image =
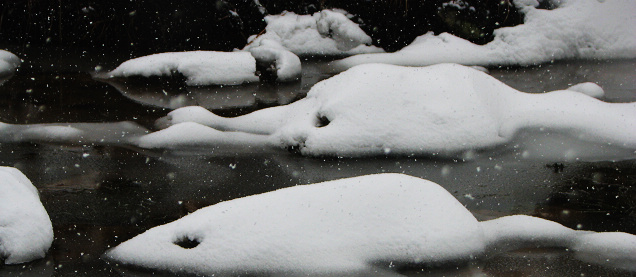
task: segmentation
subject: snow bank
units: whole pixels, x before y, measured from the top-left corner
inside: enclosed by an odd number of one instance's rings
[[[290,51],[298,55],[350,55],[362,53],[369,53],[384,52],[381,48],[370,46],[372,42],[371,38],[362,31],[357,24],[353,22],[346,16],[350,15],[341,10],[324,10],[311,15],[298,15],[292,12],[286,12],[280,15],[272,15],[264,17],[267,23],[266,31],[264,34],[251,36],[248,40],[248,44],[243,50],[247,50],[260,45],[265,41],[275,41]]]
[[[126,264],[164,270],[181,271],[205,275],[232,272],[279,272],[294,271],[311,272],[360,270],[375,262],[412,263],[432,263],[470,259],[482,253],[484,244],[477,220],[445,190],[432,182],[404,175],[382,174],[294,187],[225,202],[201,209],[177,221],[150,230],[122,244],[105,254],[107,258]],[[179,246],[180,242],[189,240],[198,246],[191,248]]]
[[[554,60],[579,58],[588,59],[636,58],[636,20],[636,2],[629,0],[600,1],[596,0],[570,0],[554,1],[557,6],[554,10],[536,9],[537,1],[515,0],[514,2],[524,16],[524,24],[495,30],[493,41],[485,45],[477,45],[447,33],[436,35],[429,33],[416,38],[412,44],[395,53],[370,54],[353,56],[333,63],[334,69],[340,71],[363,63],[383,63],[410,66],[421,66],[449,62],[470,65],[492,66],[501,65],[529,65],[538,64]]]
[[[184,122],[193,121],[220,130],[264,136],[273,145],[298,151],[304,155],[321,156],[418,155],[426,154],[456,156],[466,151],[493,147],[515,142],[516,136],[520,131],[529,129],[563,134],[574,140],[588,142],[606,147],[617,147],[633,157],[636,146],[636,103],[606,103],[578,92],[565,90],[539,94],[522,93],[509,87],[483,72],[457,64],[444,64],[421,68],[402,67],[390,65],[372,64],[356,67],[315,85],[304,99],[285,106],[273,107],[235,118],[223,118],[210,113],[201,108],[188,107],[175,110],[158,122],[164,127]],[[144,143],[144,147],[159,147],[171,143],[177,143],[181,138],[171,135],[170,129],[153,133],[154,138],[169,137],[175,140],[165,140],[160,144]],[[228,137],[219,138],[215,136],[200,136],[200,141],[207,140],[209,145],[215,145]],[[560,144],[565,152],[570,151],[567,145]]]
[[[145,77],[156,76],[169,76],[176,72],[180,73],[187,79],[186,84],[191,86],[216,85],[234,85],[249,82],[255,82],[259,80],[255,74],[256,68],[256,62],[250,53],[244,52],[191,51],[189,52],[182,52],[160,53],[133,59],[125,62],[112,71],[106,74],[108,78],[119,77],[141,76]]]
[[[121,263],[154,269],[208,275],[228,273],[293,273],[313,274],[346,272],[367,270],[375,264],[383,263],[402,266],[451,264],[479,258],[484,252],[505,244],[521,247],[570,247],[582,253],[595,253],[597,249],[620,248],[619,252],[606,252],[618,261],[631,262],[636,245],[631,244],[636,236],[625,234],[576,231],[546,220],[527,216],[511,216],[480,223],[447,191],[433,182],[400,174],[376,174],[309,185],[302,185],[224,202],[201,209],[174,222],[153,228],[107,252],[105,258]],[[622,246],[617,245],[620,238],[630,242]],[[616,242],[609,247],[601,242]]]
[[[53,240],[53,234],[52,225],[48,215],[40,201],[38,191],[31,183],[24,174],[15,168],[7,167],[0,167],[0,261],[4,260],[4,264],[15,264],[28,262],[36,259],[43,258],[51,245]]]
[[[21,62],[20,58],[15,55],[12,53],[4,50],[0,50],[0,78],[13,74],[18,67],[20,66]]]

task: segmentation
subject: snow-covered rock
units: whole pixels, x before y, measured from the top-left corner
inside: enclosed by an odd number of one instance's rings
[[[374,262],[415,263],[467,260],[482,253],[485,245],[476,219],[444,189],[431,182],[403,175],[385,174],[348,179],[311,185],[299,186],[225,202],[199,210],[177,221],[150,230],[122,244],[106,254],[108,258],[123,263],[165,270],[177,270],[206,275],[239,271],[283,272],[300,270],[309,272],[359,270]],[[177,245],[184,240],[194,241],[199,245],[190,249]]]
[[[566,89],[568,90],[580,92],[595,98],[602,98],[605,94],[604,90],[598,85],[594,83],[590,82],[584,82],[586,83],[582,83],[574,85]]]
[[[120,77],[141,76],[145,77],[156,76],[169,76],[176,72],[181,73],[186,79],[186,84],[191,86],[216,85],[233,85],[257,81],[260,79],[255,75],[256,67],[256,61],[250,53],[246,52],[191,51],[187,52],[178,52],[162,53],[141,57],[126,61],[116,68],[106,74],[106,78]]]
[[[126,61],[113,70],[104,74],[95,74],[96,78],[107,78],[141,76],[145,77],[158,76],[170,76],[176,73],[182,74],[186,79],[186,84],[190,86],[221,85],[236,85],[259,81],[257,74],[257,62],[271,65],[277,79],[271,81],[287,82],[297,80],[301,73],[301,67],[300,60],[297,56],[274,43],[264,43],[260,46],[252,48],[250,52],[242,51],[231,52],[203,51],[174,52],[154,54]]]
[[[485,45],[477,45],[447,33],[436,35],[429,33],[416,38],[412,44],[394,53],[367,54],[350,57],[333,63],[334,70],[339,71],[364,63],[382,63],[411,66],[421,66],[447,62],[469,65],[494,66],[501,65],[530,65],[563,59],[601,59],[636,58],[636,19],[636,2],[629,0],[600,1],[596,0],[571,0],[553,1],[556,6],[554,10],[535,9],[538,1],[514,0],[515,4],[524,16],[524,24],[495,30],[493,41]]]
[[[356,67],[315,85],[305,98],[289,105],[270,108],[233,118],[222,118],[201,108],[187,107],[176,110],[157,122],[163,127],[190,121],[199,123],[224,132],[200,134],[192,133],[188,137],[199,136],[198,142],[208,141],[209,146],[228,141],[228,137],[244,133],[261,136],[259,144],[294,149],[305,155],[319,156],[418,155],[434,154],[456,156],[466,151],[494,147],[513,142],[520,131],[529,129],[563,134],[575,140],[599,144],[603,147],[618,147],[633,157],[636,146],[636,103],[606,103],[578,92],[565,90],[539,94],[531,94],[520,92],[477,70],[456,64],[443,64],[420,68],[375,64]],[[173,134],[170,128],[141,138],[137,144],[151,148],[178,148],[181,138]],[[562,145],[563,151],[571,151]]]
[[[0,261],[3,259],[5,264],[15,264],[28,262],[45,256],[53,241],[53,231],[51,222],[47,213],[40,201],[38,192],[25,175],[17,169],[9,167],[0,167]]]
[[[270,15],[265,17],[267,25],[265,34],[251,36],[248,40],[248,44],[243,50],[247,50],[259,46],[264,41],[270,40],[278,43],[290,51],[298,55],[320,55],[324,56],[337,55],[350,55],[364,53],[371,53],[384,52],[381,48],[370,46],[372,42],[371,38],[346,16],[350,15],[342,10],[324,10],[311,15],[298,15],[290,11],[279,15]]]
[[[590,232],[572,230],[550,221],[527,216],[509,216],[481,223],[448,192],[433,182],[400,174],[378,174],[307,185],[298,186],[224,202],[201,209],[181,219],[149,230],[107,252],[105,258],[120,263],[154,269],[208,275],[231,273],[292,273],[313,274],[363,271],[375,264],[410,265],[432,265],[462,262],[479,258],[485,252],[502,244],[539,247],[545,246],[568,247],[572,245],[586,245],[574,249],[587,253],[606,246],[589,244],[589,241],[601,242],[617,235],[611,233],[589,238]],[[616,258],[628,263],[636,259],[630,254],[636,251],[636,246],[630,244],[623,247],[624,252],[616,252]],[[634,235],[623,234],[627,240],[634,240]]]
[[[14,54],[5,50],[0,50],[0,78],[13,74],[18,67],[20,66],[21,62],[20,58]]]

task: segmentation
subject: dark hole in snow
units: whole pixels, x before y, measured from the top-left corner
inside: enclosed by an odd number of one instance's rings
[[[298,145],[290,145],[285,148],[291,153],[299,154],[300,152],[300,146]]]
[[[326,126],[331,122],[326,116],[322,115],[318,115],[316,125],[318,128]]]
[[[174,240],[174,244],[186,249],[191,249],[197,247],[201,242],[197,239],[192,239],[189,237],[185,236],[180,238],[175,241]]]
[[[260,60],[256,60],[256,70],[255,74],[259,77],[260,81],[264,83],[275,83],[277,79],[277,70],[275,61]]]

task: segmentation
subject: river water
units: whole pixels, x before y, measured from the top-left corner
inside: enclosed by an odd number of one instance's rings
[[[307,158],[283,151],[256,152],[240,150],[218,153],[181,153],[132,149],[116,145],[72,145],[52,143],[0,142],[0,165],[17,167],[26,175],[40,191],[42,201],[54,224],[55,240],[46,258],[26,265],[0,267],[0,275],[57,276],[144,276],[152,273],[107,264],[100,257],[106,250],[152,227],[175,220],[197,209],[223,201],[296,185],[382,172],[399,172],[431,180],[445,187],[480,220],[515,214],[526,214],[553,220],[571,228],[601,231],[620,231],[636,234],[636,159],[609,159],[602,155],[581,160],[566,160],[548,157],[522,158],[513,151],[481,153],[469,161],[423,157],[344,159]],[[201,105],[221,115],[234,116],[262,108],[290,103],[303,97],[314,83],[331,76],[321,71],[327,60],[304,60],[302,82],[285,85],[252,85],[221,87],[183,87],[178,79],[134,80],[106,83],[90,78],[96,66],[108,69],[123,61],[123,57],[82,57],[61,62],[59,57],[46,56],[26,62],[18,73],[0,86],[0,121],[19,124],[46,123],[132,121],[153,130],[153,121],[175,108],[190,105]],[[600,84],[606,91],[605,102],[636,102],[636,60],[615,61],[566,61],[532,67],[490,69],[490,75],[519,90],[534,93],[563,89],[580,82],[591,81]],[[490,255],[483,260],[456,268],[417,268],[398,271],[403,275],[441,276],[624,276],[632,273],[579,261],[564,249],[524,249],[516,251]]]

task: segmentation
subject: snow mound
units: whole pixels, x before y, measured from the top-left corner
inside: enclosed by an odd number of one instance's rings
[[[509,216],[481,223],[449,193],[440,186],[430,181],[401,174],[377,174],[307,185],[302,185],[224,202],[201,209],[174,222],[153,228],[110,250],[105,255],[106,259],[129,265],[153,269],[201,275],[267,273],[299,273],[308,275],[369,270],[374,265],[386,263],[396,266],[432,265],[460,263],[481,257],[486,252],[507,244],[512,249],[523,247],[571,247],[583,254],[607,250],[599,255],[612,255],[619,267],[633,261],[636,236],[622,233],[597,233],[572,230],[554,222],[528,216]],[[621,246],[619,240],[629,241]],[[609,249],[620,249],[616,253]]]
[[[133,59],[125,62],[112,71],[106,74],[109,78],[118,77],[143,76],[143,77],[158,76],[170,76],[176,72],[181,73],[186,79],[186,84],[192,86],[215,85],[235,85],[250,82],[255,82],[260,79],[255,75],[256,67],[256,61],[249,52],[228,52],[206,51],[190,51],[188,52],[180,52],[160,53]]]
[[[346,16],[350,15],[342,10],[325,10],[310,15],[298,15],[290,11],[279,15],[271,15],[264,17],[267,23],[266,32],[261,35],[253,35],[248,40],[248,44],[243,50],[248,50],[254,47],[258,47],[264,41],[270,40],[278,43],[290,51],[298,55],[350,55],[364,53],[371,53],[384,52],[381,48],[370,46],[372,42],[371,38]]]
[[[53,241],[53,231],[51,222],[47,213],[40,201],[38,192],[25,175],[17,169],[9,167],[0,167],[0,261],[4,260],[4,264],[15,264],[28,262],[45,256]]]
[[[438,155],[457,156],[466,151],[500,146],[513,142],[520,131],[529,129],[562,133],[576,140],[615,147],[632,156],[636,147],[636,103],[606,103],[578,92],[566,90],[539,94],[529,94],[518,91],[475,69],[455,64],[443,64],[419,68],[377,64],[370,64],[356,67],[315,85],[304,99],[288,105],[270,108],[233,118],[216,116],[201,108],[188,107],[175,110],[159,121],[162,127],[192,121],[223,131],[268,136],[273,144],[312,156],[322,156],[421,155]],[[152,135],[180,139],[169,130],[162,130]],[[218,143],[217,136],[206,137],[210,146]],[[156,147],[147,142],[144,147]]]
[[[524,24],[495,30],[493,41],[485,45],[477,45],[447,33],[436,35],[429,33],[416,38],[412,44],[395,53],[367,54],[350,57],[333,63],[334,69],[340,71],[365,63],[382,63],[411,66],[421,66],[447,62],[469,65],[494,66],[501,65],[533,65],[555,60],[580,58],[586,59],[636,58],[636,19],[636,2],[629,0],[600,1],[596,0],[570,0],[554,1],[558,8],[552,10],[536,9],[537,1],[514,0],[514,2],[524,16]]]
[[[285,272],[290,271],[319,272],[360,270],[375,262],[412,263],[434,263],[469,259],[482,253],[484,244],[477,220],[445,190],[434,183],[418,178],[396,174],[366,176],[317,184],[297,186],[263,194],[232,200],[201,209],[177,221],[154,228],[120,245],[105,254],[108,259],[127,264],[162,270],[182,271],[204,275],[232,272]]]
[[[3,77],[8,76],[14,73],[16,69],[20,66],[21,62],[20,58],[14,54],[10,52],[4,50],[0,50],[0,78]]]
[[[615,268],[619,268],[631,271],[636,271],[636,236],[630,234],[619,232],[611,233],[597,233],[586,235],[576,240],[572,247],[575,251],[578,259],[588,262]]]
[[[586,83],[582,83],[575,85],[574,85],[566,89],[568,90],[580,92],[595,98],[602,98],[605,94],[604,90],[598,85],[594,83],[590,82],[584,82]]]
[[[270,42],[253,48],[248,52],[238,51],[234,52],[198,51],[159,53],[128,60],[110,72],[103,74],[96,74],[96,78],[107,78],[141,76],[145,77],[158,76],[171,76],[176,73],[182,74],[186,79],[186,84],[190,86],[221,85],[236,85],[260,81],[257,72],[257,63],[266,64],[267,69],[272,71],[277,77],[272,80],[283,82],[295,81],[299,79],[301,72],[300,58],[275,43]]]

